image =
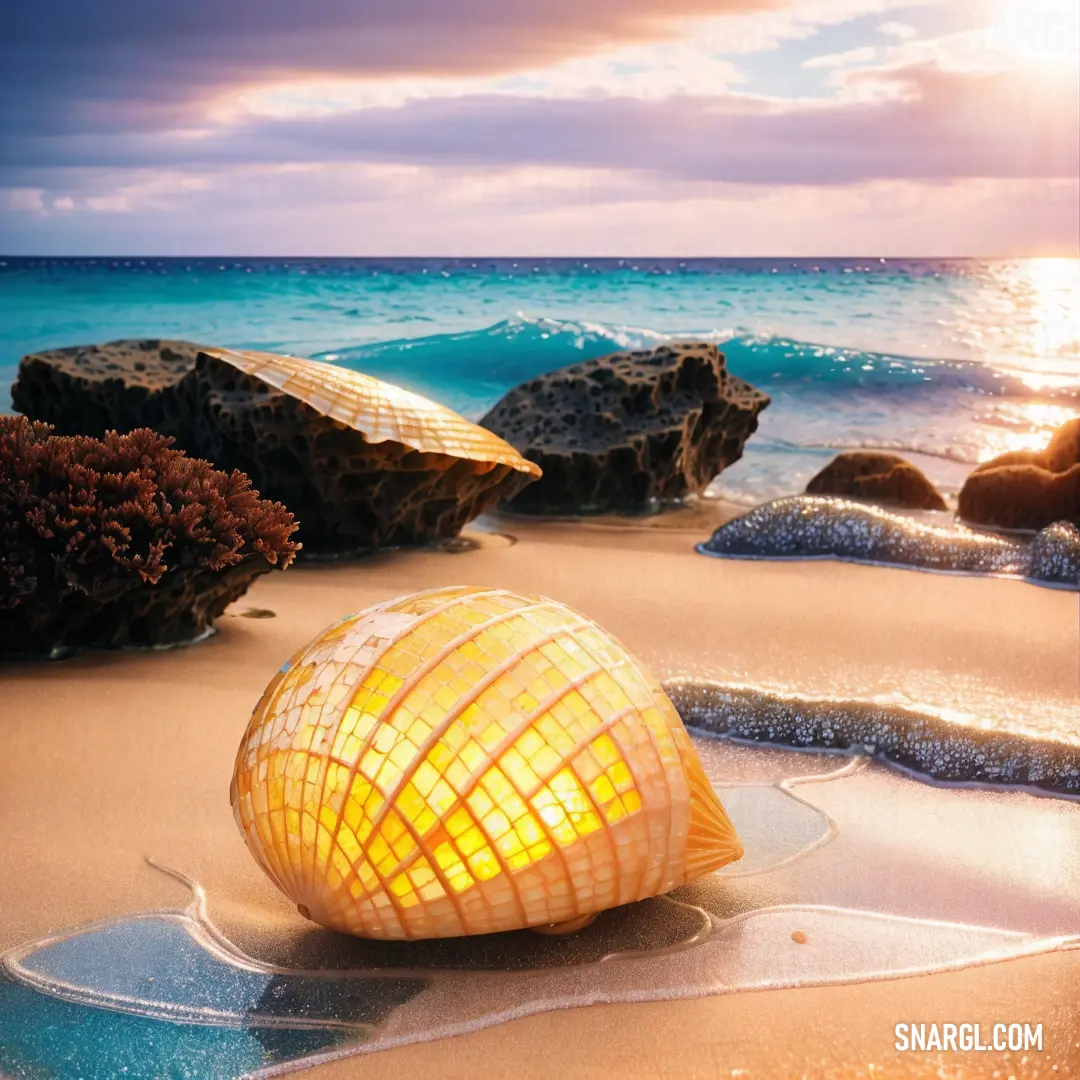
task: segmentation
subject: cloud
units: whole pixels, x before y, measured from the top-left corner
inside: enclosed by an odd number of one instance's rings
[[[895,21],[889,21],[881,24],[878,28],[879,32],[889,36],[903,40],[909,39],[916,36],[917,32],[914,27],[907,24]]]
[[[6,208],[10,211],[21,214],[39,214],[45,210],[44,195],[44,189],[38,188],[23,188],[13,187],[4,192]]]
[[[0,227],[10,238],[6,252],[136,255],[357,255],[713,255],[861,255],[906,256],[1021,255],[1037,252],[1077,253],[1080,187],[1076,181],[966,180],[935,184],[912,181],[872,181],[842,188],[778,184],[753,187],[601,170],[334,165],[293,170],[239,169],[205,175],[206,184],[187,196],[188,213],[165,214],[143,207],[119,215],[78,211],[63,218],[0,212]],[[91,180],[102,191],[126,178],[101,174]],[[250,197],[256,181],[260,196]]]
[[[627,98],[556,100],[498,95],[422,100],[396,108],[376,108],[316,118],[260,118],[201,132],[132,131],[112,136],[24,137],[1,148],[10,186],[37,187],[47,170],[63,167],[190,169],[258,164],[361,162],[456,166],[554,166],[647,171],[661,176],[741,183],[840,184],[891,178],[943,180],[967,177],[1075,177],[1080,169],[1080,109],[1067,73],[1038,82],[1017,71],[961,72],[930,62],[904,67],[865,68],[837,72],[846,99],[788,102],[730,93],[707,97],[679,95],[659,101]]]
[[[882,236],[893,237],[891,219],[915,221],[913,198],[952,208],[963,222],[1006,210],[1005,191],[1033,199],[1042,182],[1057,209],[1071,206],[1080,155],[1080,113],[1072,68],[1041,65],[1034,75],[1000,47],[1002,40],[1041,49],[1046,43],[970,30],[923,40],[905,23],[881,22],[875,45],[872,27],[889,12],[947,0],[347,0],[148,3],[144,0],[39,0],[0,12],[0,251],[33,237],[46,246],[65,234],[140,247],[231,244],[239,251],[301,235],[309,247],[359,242],[399,230],[401,245],[448,249],[469,220],[486,236],[485,213],[521,245],[533,246],[545,227],[598,230],[645,214],[687,237],[690,209],[730,224],[739,207],[772,208],[776,236],[822,237],[825,224],[792,225],[787,208],[842,216],[852,237],[857,206],[865,227],[880,213]],[[813,87],[816,98],[770,97],[753,91],[765,61],[741,59],[867,16],[859,38],[838,30],[832,39],[854,47],[808,59],[805,45],[767,61],[792,66],[795,85]],[[1004,236],[1013,226],[1003,221],[987,236]],[[339,229],[337,215],[364,227]]]
[[[613,64],[593,64],[594,74],[634,76],[617,70],[620,51],[638,49],[645,65],[664,67],[664,49],[674,45],[685,78],[698,81],[703,60],[719,68],[724,56],[761,52],[860,16],[946,0],[511,0],[229,0],[184,0],[178,3],[141,0],[39,0],[5,5],[0,12],[0,142],[7,133],[95,134],[150,127],[162,130],[199,127],[208,108],[224,94],[248,90],[267,96],[300,80],[367,83],[351,92],[394,96],[394,82],[460,81],[459,92],[471,92],[468,83],[608,57]],[[558,70],[546,74],[558,82]]]
[[[839,53],[813,57],[804,61],[802,67],[807,68],[838,68],[867,63],[873,61],[877,53],[877,49],[873,46],[862,46]]]
[[[0,26],[0,50],[5,78],[15,83],[45,72],[66,91],[92,84],[102,100],[121,100],[133,86],[156,88],[158,97],[171,97],[179,86],[250,82],[258,78],[316,71],[329,75],[473,75],[549,63],[629,43],[676,37],[679,20],[729,14],[755,14],[789,6],[784,0],[532,0],[382,0],[186,0],[182,3],[154,3],[143,0],[40,0],[36,3],[6,5]]]

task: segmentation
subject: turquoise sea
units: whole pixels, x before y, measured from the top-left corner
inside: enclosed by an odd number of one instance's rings
[[[716,481],[714,491],[747,503],[799,490],[811,474],[841,448],[882,447],[906,451],[946,490],[956,490],[972,464],[1005,450],[1041,447],[1054,427],[1080,412],[1080,259],[1012,260],[888,260],[879,258],[806,260],[506,259],[60,259],[0,257],[0,408],[10,408],[9,388],[21,355],[41,349],[127,337],[180,337],[202,343],[290,352],[355,367],[426,394],[476,419],[511,386],[537,374],[611,351],[679,338],[715,340],[726,353],[730,369],[766,390],[774,399],[743,459]]]

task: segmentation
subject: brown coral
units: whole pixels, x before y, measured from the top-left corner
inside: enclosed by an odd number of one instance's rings
[[[103,438],[54,436],[50,425],[8,416],[0,420],[0,653],[54,654],[71,648],[166,644],[195,638],[264,571],[289,565],[299,545],[289,538],[298,526],[284,506],[262,500],[244,473],[220,473],[208,463],[171,448],[172,440],[144,428],[123,436],[109,431]]]
[[[843,496],[916,509],[943,510],[947,508],[943,498],[928,478],[916,467],[897,455],[879,451],[852,451],[839,454],[808,482],[806,494]]]

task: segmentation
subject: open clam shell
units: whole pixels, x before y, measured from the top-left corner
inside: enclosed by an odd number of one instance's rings
[[[422,396],[360,372],[328,363],[257,351],[208,348],[201,351],[300,400],[325,415],[361,432],[369,443],[393,441],[422,452],[506,465],[534,476],[540,476],[540,468],[520,455],[511,445],[489,431],[464,419],[453,411]]]

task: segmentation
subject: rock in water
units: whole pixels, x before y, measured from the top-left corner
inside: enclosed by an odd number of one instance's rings
[[[915,509],[947,510],[944,500],[931,482],[918,468],[895,454],[876,451],[854,451],[839,454],[807,484],[806,493],[813,495],[847,496],[879,503]]]
[[[87,435],[100,438],[110,428],[124,433],[145,426],[163,434],[179,436],[183,413],[179,390],[180,383],[193,368],[201,346],[186,341],[154,340],[121,340],[99,345],[69,347],[24,356],[11,393],[15,409],[32,419],[53,424],[56,435]]]
[[[543,477],[510,500],[511,509],[532,513],[639,512],[701,492],[716,475],[740,458],[746,441],[756,429],[758,415],[769,403],[769,397],[726,371],[724,357],[713,344],[687,343],[610,355],[553,372],[516,387],[501,399],[480,423],[504,438],[543,470]]]
[[[1038,452],[1022,451],[1008,453],[979,465],[967,479],[959,495],[959,514],[972,523],[1009,528],[1041,529],[1057,521],[1069,521],[1080,524],[1080,418],[1068,422],[1056,431],[1046,449]]]
[[[245,471],[267,497],[283,502],[300,518],[304,554],[345,554],[391,546],[422,544],[454,536],[473,516],[520,491],[540,471],[497,437],[435,403],[349,369],[269,354],[207,349],[187,342],[119,341],[103,345],[58,350],[24,357],[12,395],[17,408],[31,418],[51,422],[60,433],[101,436],[108,428],[124,432],[147,426],[175,438],[177,446],[224,469]]]

